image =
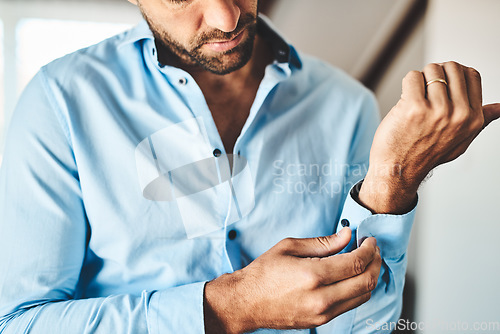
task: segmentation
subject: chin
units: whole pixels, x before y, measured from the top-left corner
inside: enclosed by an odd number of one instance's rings
[[[212,73],[222,75],[228,74],[238,70],[244,67],[250,60],[252,56],[253,50],[253,43],[251,43],[250,46],[247,44],[241,44],[236,48],[225,53],[219,56],[207,57],[203,59],[199,59],[199,63],[203,68]]]

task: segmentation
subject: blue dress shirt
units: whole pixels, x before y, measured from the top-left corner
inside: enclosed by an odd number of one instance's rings
[[[354,237],[347,251],[366,236],[376,236],[383,259],[379,281],[370,301],[318,328],[302,333],[366,333],[376,331],[370,323],[396,321],[400,313],[408,241],[415,210],[405,215],[373,215],[351,198],[350,190],[366,173],[370,147],[379,120],[375,99],[371,93],[340,70],[298,52],[284,41],[261,17],[258,31],[272,46],[277,59],[267,67],[249,115],[232,152],[226,152],[202,92],[188,72],[158,63],[153,37],[145,22],[129,31],[55,61],[42,68],[23,93],[10,125],[0,179],[0,333],[204,333],[203,292],[205,282],[243,267],[284,238],[326,236],[339,230],[344,219],[350,223]]]

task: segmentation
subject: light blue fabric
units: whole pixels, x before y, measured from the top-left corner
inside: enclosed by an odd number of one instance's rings
[[[369,302],[317,329],[317,333],[369,333],[366,320],[382,321],[397,320],[401,307],[408,239],[415,211],[403,216],[372,215],[353,200],[348,191],[365,175],[373,135],[379,120],[375,99],[371,93],[341,71],[313,58],[298,53],[271,36],[278,60],[268,66],[248,118],[232,152],[226,152],[200,88],[189,74],[179,69],[158,64],[152,33],[143,22],[132,30],[58,60],[44,67],[31,82],[22,96],[12,119],[0,177],[0,333],[203,333],[203,288],[207,281],[241,268],[286,237],[313,237],[336,233],[341,218],[348,219],[357,239],[372,235],[378,238],[384,258],[378,286]]]

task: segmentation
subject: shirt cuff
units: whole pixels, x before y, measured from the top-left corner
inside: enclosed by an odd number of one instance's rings
[[[205,333],[203,303],[204,289],[206,282],[198,282],[154,292],[151,296],[149,303],[148,314],[148,325],[149,329],[152,334],[169,333]]]
[[[347,197],[337,229],[337,233],[345,226],[349,226],[352,231],[352,237],[349,244],[343,251],[351,251],[357,247],[359,247],[363,240],[369,237],[375,237],[378,245],[381,251],[382,258],[397,258],[405,254],[408,246],[411,230],[415,217],[417,204],[410,212],[402,215],[384,214],[373,214],[354,199],[362,181],[352,188]]]

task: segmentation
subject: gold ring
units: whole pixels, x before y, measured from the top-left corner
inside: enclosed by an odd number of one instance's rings
[[[436,82],[442,83],[446,85],[448,85],[447,81],[443,79],[435,79],[428,81],[426,84],[426,86],[428,86],[432,84],[433,83],[438,83]]]

